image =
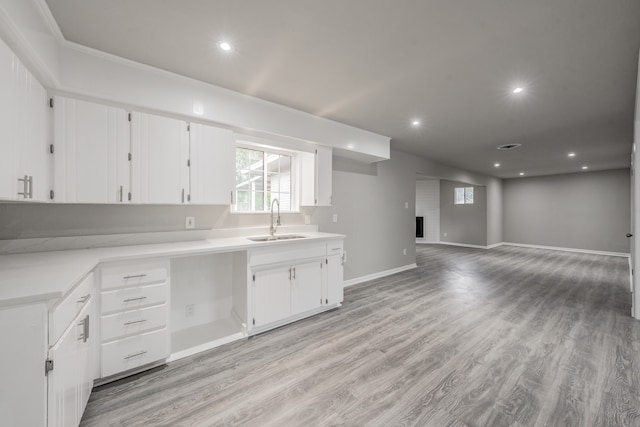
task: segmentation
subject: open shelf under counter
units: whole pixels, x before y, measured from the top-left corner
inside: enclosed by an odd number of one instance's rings
[[[213,322],[199,325],[176,331],[171,334],[171,355],[168,361],[173,361],[204,351],[208,350],[233,341],[247,337],[242,328],[235,319],[230,317],[217,320]]]

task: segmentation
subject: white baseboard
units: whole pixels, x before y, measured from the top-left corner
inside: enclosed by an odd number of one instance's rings
[[[505,244],[504,242],[499,242],[491,245],[486,246],[486,249],[492,249],[501,246]]]
[[[420,241],[416,241],[416,244],[439,244],[442,242],[438,241],[430,241],[422,240]]]
[[[487,249],[488,247],[486,246],[470,244],[458,243],[439,241],[441,242],[437,242],[437,244],[452,246],[465,247],[481,249]]]
[[[530,248],[552,250],[572,252],[591,254],[600,255],[610,256],[625,257],[630,257],[629,253],[612,252],[591,250],[583,249],[552,246],[525,244],[506,242],[502,242],[502,245],[508,246],[512,246]]]
[[[352,286],[357,284],[391,275],[397,273],[417,268],[417,263],[411,264],[400,267],[367,275],[352,279],[346,280],[343,282],[343,286],[346,287]]]

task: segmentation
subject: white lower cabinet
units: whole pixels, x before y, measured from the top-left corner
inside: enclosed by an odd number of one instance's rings
[[[302,242],[279,248],[259,248],[250,252],[249,259],[250,280],[249,293],[251,300],[249,322],[250,333],[257,333],[283,324],[315,313],[323,309],[338,306],[343,299],[343,259],[342,240],[336,240],[327,244]]]
[[[322,307],[322,266],[325,261],[322,259],[269,269],[259,269],[253,273],[253,319],[252,324],[256,327],[260,327],[284,320],[289,317],[298,315]]]
[[[106,265],[99,267],[101,283],[101,317],[100,321],[101,331],[101,362],[100,377],[105,378],[156,362],[165,360],[169,356],[170,348],[168,328],[169,320],[168,300],[169,294],[169,260],[158,260]]]
[[[89,329],[91,318],[90,314],[92,301],[89,300],[86,306],[74,320],[57,343],[49,351],[49,360],[53,362],[52,369],[48,375],[48,426],[75,426],[79,425],[93,385],[93,375],[91,346]]]
[[[47,372],[47,412],[48,426],[77,426],[81,419],[93,386],[95,356],[94,333],[93,333],[95,289],[93,273],[91,273],[73,290],[49,312],[50,323],[49,336],[50,347],[45,368]]]
[[[343,255],[333,255],[327,257],[327,267],[325,270],[326,278],[323,284],[323,303],[326,305],[334,305],[342,302],[344,297],[343,286]]]
[[[280,267],[256,272],[253,276],[253,303],[254,311],[253,324],[258,327],[275,322],[290,316],[291,312],[291,298],[290,267]]]
[[[318,308],[322,305],[322,271],[325,260],[319,260],[296,265],[292,267],[291,296],[291,315],[297,315]]]

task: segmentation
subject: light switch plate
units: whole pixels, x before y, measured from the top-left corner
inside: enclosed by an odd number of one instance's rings
[[[338,214],[333,214],[333,222],[336,223],[338,222]]]

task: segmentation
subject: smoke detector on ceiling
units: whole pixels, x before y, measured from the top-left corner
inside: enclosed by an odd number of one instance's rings
[[[521,147],[521,144],[505,144],[497,147],[498,150],[510,150],[515,149]]]

